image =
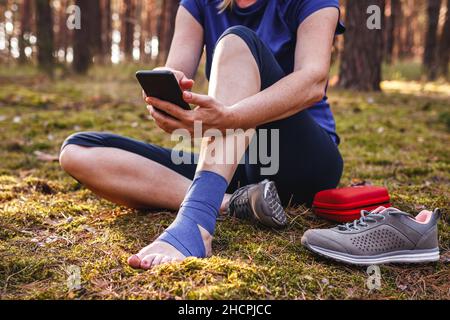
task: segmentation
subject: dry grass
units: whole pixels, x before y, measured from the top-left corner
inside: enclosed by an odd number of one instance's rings
[[[262,229],[229,219],[220,222],[214,244],[215,257],[205,260],[190,259],[182,264],[164,266],[149,272],[132,271],[125,263],[128,256],[153,240],[174,218],[173,212],[140,212],[118,207],[99,199],[63,173],[56,162],[45,161],[57,156],[60,144],[72,132],[86,130],[111,131],[168,146],[172,145],[169,139],[149,121],[139,97],[139,89],[131,75],[137,66],[125,68],[104,71],[85,78],[72,77],[51,82],[32,70],[2,69],[0,79],[0,298],[5,299],[123,299],[222,299],[450,299],[450,293],[450,232],[448,216],[450,175],[450,90],[447,84],[434,85],[429,88],[403,81],[385,84],[387,92],[378,94],[364,94],[335,90],[329,92],[343,140],[341,148],[347,164],[342,185],[347,185],[356,180],[364,180],[390,188],[396,206],[411,211],[436,207],[445,209],[440,228],[440,240],[443,256],[440,263],[418,266],[382,266],[382,287],[381,291],[369,292],[365,286],[367,276],[364,269],[336,264],[312,255],[300,245],[301,234],[308,228],[330,226],[304,208],[289,208],[290,224],[288,230],[282,232]],[[81,267],[81,290],[69,292],[67,286],[68,266]]]

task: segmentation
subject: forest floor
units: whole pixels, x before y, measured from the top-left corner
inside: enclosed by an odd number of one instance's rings
[[[220,220],[213,245],[215,256],[206,260],[190,259],[180,264],[163,266],[147,272],[132,270],[126,263],[126,258],[154,240],[174,218],[174,212],[144,212],[119,207],[98,198],[64,173],[56,161],[61,143],[70,134],[79,131],[110,131],[170,147],[174,143],[149,120],[133,75],[138,66],[96,68],[86,77],[72,76],[51,81],[31,68],[0,68],[0,299],[216,299],[450,299],[450,200],[450,83],[425,84],[396,77],[383,83],[384,92],[367,94],[331,89],[329,94],[342,139],[341,149],[346,163],[342,186],[361,181],[387,186],[391,192],[394,205],[409,212],[438,207],[444,209],[440,229],[441,262],[424,265],[382,265],[381,290],[369,291],[366,286],[368,278],[365,268],[337,264],[313,255],[301,246],[300,239],[305,230],[315,227],[330,227],[330,223],[317,218],[306,208],[288,208],[290,223],[286,231],[267,230],[231,219]],[[67,289],[75,266],[81,269],[81,287],[73,292]]]

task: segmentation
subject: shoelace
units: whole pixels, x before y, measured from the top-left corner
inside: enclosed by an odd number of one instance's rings
[[[229,211],[234,217],[243,219],[247,219],[251,217],[251,209],[249,204],[247,192],[250,186],[246,186],[236,191],[230,200],[229,209]]]
[[[376,223],[385,219],[385,214],[394,215],[401,215],[405,216],[412,217],[410,214],[394,209],[390,210],[388,209],[382,212],[372,212],[364,210],[361,211],[361,218],[356,220],[353,222],[338,226],[338,229],[342,231],[346,231],[359,230],[359,227],[368,227],[370,222]]]

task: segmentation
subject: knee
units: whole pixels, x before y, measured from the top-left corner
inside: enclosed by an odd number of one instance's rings
[[[71,144],[65,146],[62,150],[59,157],[59,162],[62,169],[69,174],[75,177],[79,177],[85,170],[87,166],[88,156],[86,148],[76,145]]]
[[[247,41],[258,38],[257,34],[252,30],[246,26],[238,25],[237,26],[233,26],[225,30],[223,34],[220,36],[219,41],[226,39],[228,36],[233,35],[239,38],[240,38],[246,42]]]
[[[68,173],[72,175],[79,174],[85,171],[89,168],[89,164],[91,155],[91,149],[94,147],[100,147],[105,145],[105,141],[106,134],[100,134],[92,132],[80,132],[72,135],[66,139],[62,146],[59,159],[61,167]]]
[[[89,161],[89,149],[83,145],[88,146],[93,138],[93,133],[83,132],[81,133],[77,133],[72,135],[66,139],[62,146],[59,158],[59,162],[62,169],[74,177],[77,176],[77,177],[86,170],[87,165]]]
[[[229,57],[238,57],[251,52],[249,49],[251,45],[251,40],[258,36],[252,30],[244,26],[234,26],[227,29],[221,36],[217,43],[214,55],[215,59],[221,58],[222,59]]]

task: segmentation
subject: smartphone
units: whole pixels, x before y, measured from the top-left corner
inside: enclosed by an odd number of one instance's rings
[[[136,73],[136,77],[142,88],[147,96],[154,97],[174,104],[186,110],[191,110],[190,106],[183,98],[183,93],[175,76],[171,71],[165,70],[158,70],[154,71],[139,71]]]

